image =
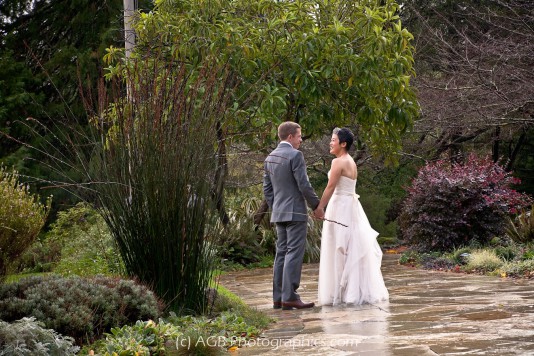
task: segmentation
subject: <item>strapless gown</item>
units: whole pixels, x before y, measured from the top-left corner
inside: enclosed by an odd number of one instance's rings
[[[384,282],[381,270],[382,252],[376,239],[379,234],[371,226],[359,201],[359,196],[355,193],[356,181],[341,175],[325,213],[325,218],[336,222],[323,221],[319,274],[318,301],[320,305],[334,305],[343,303],[354,304],[374,303],[388,300],[389,294]]]

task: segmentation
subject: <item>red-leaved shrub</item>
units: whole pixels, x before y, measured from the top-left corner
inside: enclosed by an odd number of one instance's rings
[[[512,189],[511,185],[520,182],[502,167],[487,158],[478,158],[472,153],[463,164],[452,164],[444,160],[428,164],[421,169],[409,188],[407,198],[402,206],[398,222],[403,240],[424,250],[441,251],[449,251],[474,241],[484,245],[495,236],[502,234],[506,225],[506,216],[531,203],[532,199],[528,196]]]

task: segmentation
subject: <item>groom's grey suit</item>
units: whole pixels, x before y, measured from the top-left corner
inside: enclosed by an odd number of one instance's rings
[[[289,143],[282,141],[278,146],[266,159],[264,164],[265,168],[263,187],[265,198],[271,210],[271,217],[270,221],[276,224],[277,234],[277,241],[273,275],[273,302],[287,302],[300,300],[297,290],[300,284],[302,264],[305,250],[308,217],[306,203],[315,211],[319,203],[319,199],[309,181],[306,170],[306,166],[303,154]]]

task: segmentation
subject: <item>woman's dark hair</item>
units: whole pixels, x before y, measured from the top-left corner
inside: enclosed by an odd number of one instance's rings
[[[354,135],[350,129],[346,128],[337,128],[332,132],[338,136],[339,142],[340,144],[344,142],[346,143],[346,150],[349,151],[354,141]]]

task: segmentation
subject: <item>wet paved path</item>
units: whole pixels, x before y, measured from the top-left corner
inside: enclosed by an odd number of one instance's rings
[[[239,296],[249,305],[266,312],[277,320],[257,343],[252,343],[236,351],[240,355],[403,355],[409,356],[430,355],[534,355],[534,281],[504,279],[492,277],[420,270],[397,265],[398,255],[384,255],[382,269],[386,285],[390,293],[390,301],[373,305],[354,306],[316,307],[311,309],[286,311],[272,309],[271,292],[272,288],[271,269],[261,269],[228,273],[221,277],[221,284]],[[318,264],[304,264],[300,293],[302,301],[316,301]]]

